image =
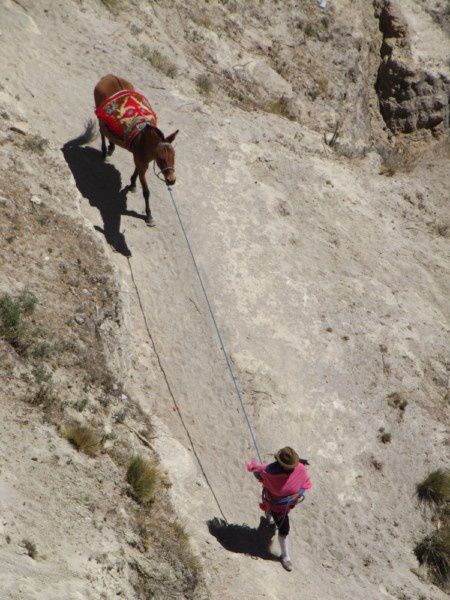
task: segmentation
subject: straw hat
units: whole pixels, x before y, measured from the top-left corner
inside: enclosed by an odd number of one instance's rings
[[[289,447],[284,447],[277,452],[274,456],[277,461],[284,469],[289,470],[294,470],[299,463],[299,457],[297,453],[293,448]]]

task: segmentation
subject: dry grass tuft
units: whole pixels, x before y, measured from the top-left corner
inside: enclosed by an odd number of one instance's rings
[[[136,456],[131,461],[127,469],[126,480],[132,487],[134,495],[139,502],[147,502],[153,500],[157,486],[161,476],[159,468],[157,467],[155,463],[138,456]]]
[[[417,162],[418,157],[414,155],[411,151],[404,147],[400,147],[396,148],[380,148],[378,151],[382,159],[382,165],[378,174],[391,177],[399,172],[408,173],[413,170]]]
[[[202,579],[202,568],[199,559],[193,553],[189,541],[189,537],[181,523],[176,520],[170,520],[162,510],[153,514],[149,513],[138,516],[137,521],[140,537],[147,552],[151,549],[155,551],[174,567],[175,572],[182,573],[183,590],[185,598],[192,598],[194,592]]]
[[[49,140],[37,134],[34,135],[28,136],[25,138],[24,145],[27,149],[37,153],[42,154],[49,145]]]
[[[426,537],[420,542],[415,545],[414,552],[420,564],[427,566],[432,579],[434,583],[442,587],[447,586],[450,582],[450,527],[447,527],[441,531],[437,531]]]
[[[416,496],[421,504],[430,506],[441,506],[449,502],[450,502],[450,471],[446,471],[441,469],[437,469],[428,475],[427,478],[416,486]]]
[[[103,436],[98,430],[85,426],[75,425],[68,428],[63,431],[64,437],[70,441],[78,450],[83,452],[92,457],[96,456],[102,447]]]
[[[214,87],[212,77],[208,74],[199,74],[196,79],[196,85],[199,92],[208,97],[212,92]]]
[[[326,133],[324,133],[324,140],[325,144],[332,148],[336,147],[341,132],[342,126],[342,120],[337,120],[333,132],[333,133],[330,139],[328,139]]]
[[[270,112],[277,115],[282,116],[290,120],[295,120],[295,116],[292,111],[290,99],[286,96],[282,96],[276,100],[270,101],[265,105],[264,109],[266,112]]]
[[[178,69],[176,65],[159,51],[155,49],[151,49],[148,45],[142,44],[138,50],[138,55],[142,58],[150,63],[156,70],[160,71],[170,78],[175,78],[178,72]]]
[[[114,14],[117,14],[119,9],[120,1],[121,0],[100,0],[103,5],[111,12]]]

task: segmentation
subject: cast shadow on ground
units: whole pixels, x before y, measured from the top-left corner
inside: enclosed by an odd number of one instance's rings
[[[110,163],[104,161],[100,151],[88,146],[79,146],[76,139],[66,143],[62,149],[64,157],[74,177],[78,189],[83,196],[89,201],[90,205],[96,207],[100,212],[103,222],[103,230],[97,226],[96,229],[104,234],[107,241],[116,251],[127,257],[132,256],[124,236],[120,230],[122,214],[145,220],[145,215],[127,210],[126,206],[127,194],[130,189],[128,185],[121,190],[121,176],[118,170]]]
[[[270,552],[270,545],[276,530],[274,525],[270,526],[265,518],[261,517],[258,528],[253,528],[245,524],[240,525],[227,523],[225,520],[215,517],[207,522],[209,531],[225,549],[232,552],[245,554],[266,560],[279,561],[279,558]]]

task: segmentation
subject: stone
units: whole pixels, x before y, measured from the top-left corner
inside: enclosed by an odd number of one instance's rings
[[[38,197],[39,196],[33,195],[30,200],[33,204],[37,205],[41,205],[42,204],[42,200]]]

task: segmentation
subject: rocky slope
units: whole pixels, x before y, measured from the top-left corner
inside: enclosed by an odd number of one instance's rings
[[[443,598],[445,594],[410,571],[417,566],[412,546],[432,526],[413,501],[414,484],[432,469],[446,465],[448,391],[446,337],[448,322],[448,148],[445,118],[420,128],[418,115],[412,133],[382,117],[376,87],[387,41],[380,24],[380,3],[327,2],[116,2],[76,1],[59,4],[8,0],[1,6],[2,111],[3,140],[14,134],[10,127],[18,124],[49,139],[55,166],[48,175],[29,160],[10,166],[23,173],[34,195],[43,176],[67,186],[72,177],[82,196],[79,206],[68,186],[59,205],[70,214],[83,213],[113,266],[125,311],[119,358],[126,388],[153,422],[155,448],[173,483],[169,493],[202,560],[208,590],[213,598],[292,598],[300,592],[309,599]],[[57,150],[81,132],[93,109],[92,90],[98,78],[109,71],[125,76],[151,98],[164,132],[178,128],[176,198],[209,291],[265,457],[288,442],[310,459],[314,488],[293,516],[294,573],[286,574],[275,560],[250,560],[268,540],[258,526],[258,488],[242,467],[244,460],[254,454],[169,197],[159,181],[151,179],[152,207],[158,226],[150,231],[139,217],[143,209],[142,195],[123,192],[132,170],[131,155],[118,150],[109,164],[101,163],[96,143]],[[445,83],[448,67],[440,57],[442,40],[448,47],[443,3],[410,2],[399,2],[414,68]],[[439,109],[415,99],[413,109],[434,114]],[[93,597],[101,597],[101,579],[96,580]],[[221,526],[221,510],[233,527]],[[391,434],[390,443],[381,443],[382,432]],[[80,591],[68,589],[66,596],[75,599]],[[394,398],[406,400],[402,411]]]

